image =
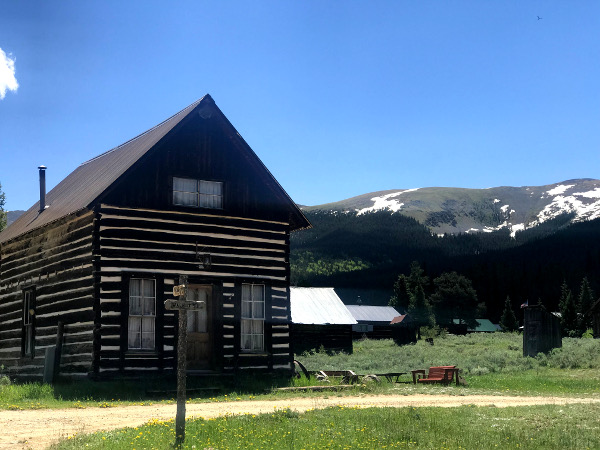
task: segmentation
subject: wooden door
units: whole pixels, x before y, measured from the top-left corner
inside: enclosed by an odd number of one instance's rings
[[[197,285],[188,285],[187,294],[187,301],[193,301],[200,302],[201,306],[199,310],[188,310],[187,345],[187,363],[188,369],[210,369],[212,356],[212,329],[211,311],[212,289],[210,286]]]

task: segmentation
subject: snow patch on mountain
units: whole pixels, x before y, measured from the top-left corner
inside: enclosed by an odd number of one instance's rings
[[[553,199],[538,215],[536,220],[529,224],[528,228],[538,225],[559,215],[566,213],[575,213],[573,221],[576,222],[600,218],[600,188],[596,187],[593,191],[572,193],[571,195],[556,195]],[[558,192],[556,188],[548,192]],[[566,189],[560,193],[566,193]],[[593,199],[599,199],[594,202]]]
[[[381,210],[388,210],[394,212],[396,212],[400,210],[404,204],[404,203],[397,200],[395,198],[405,193],[415,191],[420,188],[413,188],[415,189],[410,189],[396,192],[377,197],[370,198],[374,202],[372,206],[356,210],[358,215]]]
[[[575,186],[576,185],[559,185],[548,191],[546,193],[551,196],[555,196],[561,194],[565,192],[569,189]]]
[[[600,198],[600,188],[597,187],[592,191],[580,193],[575,193],[572,195],[577,196],[581,196],[587,198]]]

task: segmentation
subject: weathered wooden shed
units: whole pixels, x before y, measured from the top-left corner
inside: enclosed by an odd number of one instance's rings
[[[0,234],[0,364],[20,378],[41,378],[45,349],[55,343],[59,321],[64,324],[64,339],[60,373],[75,376],[105,376],[168,371],[176,367],[177,312],[163,307],[180,275],[188,275],[188,299],[203,301],[201,310],[190,314],[188,322],[188,368],[216,371],[250,368],[269,370],[291,370],[289,276],[289,232],[311,226],[305,217],[208,95],[171,117],[129,141],[80,165],[37,203]]]
[[[322,346],[328,350],[352,352],[352,328],[357,322],[337,295],[333,288],[312,288],[292,287],[290,291],[291,301],[292,333],[292,345],[294,353],[298,354],[311,349],[318,349]]]
[[[418,332],[417,327],[411,318],[409,314],[405,314],[394,317],[390,323],[391,329],[392,337],[397,345],[403,345],[417,342]]]
[[[539,353],[546,353],[553,349],[562,347],[562,341],[560,323],[560,319],[553,314],[546,311],[544,307],[540,305],[532,305],[524,308],[523,355],[534,357]]]

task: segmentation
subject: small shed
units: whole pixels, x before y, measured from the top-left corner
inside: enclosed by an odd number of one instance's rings
[[[290,287],[290,293],[292,326],[291,331],[291,340],[294,353],[298,354],[308,350],[323,347],[329,350],[352,352],[352,328],[357,322],[337,295],[333,288],[312,288]]]
[[[394,340],[397,345],[402,345],[417,342],[417,328],[415,324],[411,318],[408,314],[398,316],[394,317],[390,323],[392,332],[392,336]]]
[[[346,306],[358,324],[353,327],[355,337],[361,337],[364,335],[373,339],[383,339],[392,338],[392,332],[391,323],[394,318],[400,315],[399,312],[390,306],[353,305],[346,305]]]
[[[537,305],[535,306],[527,306],[524,310],[523,355],[534,357],[539,353],[546,353],[553,349],[562,347],[562,342],[560,326],[560,320],[557,316],[546,311],[543,306]]]

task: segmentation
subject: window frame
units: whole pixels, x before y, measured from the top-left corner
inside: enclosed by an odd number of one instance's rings
[[[266,350],[265,328],[266,318],[266,299],[267,291],[265,283],[242,283],[241,288],[241,292],[240,333],[240,353],[264,353]],[[254,297],[255,287],[262,287],[262,299],[257,301]],[[257,303],[262,303],[262,317],[255,317],[256,312],[254,305]],[[250,299],[246,300],[244,297],[244,286],[249,287]],[[253,325],[261,323],[261,329],[260,333],[255,333]],[[244,306],[245,303],[249,303],[250,314],[244,314],[245,309]],[[248,323],[249,327],[250,333],[244,333],[244,322]],[[260,345],[255,347],[255,337],[260,335]],[[250,346],[245,348],[244,341],[246,337],[249,337]]]
[[[195,178],[173,176],[171,182],[172,191],[171,201],[174,206],[183,207],[202,209],[222,210],[224,209],[225,187],[225,183],[222,181],[201,179]],[[195,183],[195,190],[175,190],[176,180],[181,180],[189,182],[192,181]],[[176,202],[176,193],[192,195],[195,196],[195,204],[180,202]],[[219,186],[220,194],[215,194],[207,192],[203,192],[204,188],[201,185],[206,182],[210,186]],[[203,199],[211,199],[211,201],[204,205]],[[217,206],[208,206],[208,204],[214,204],[216,200]]]
[[[158,286],[157,279],[152,277],[133,276],[128,279],[127,304],[127,319],[125,323],[127,324],[127,331],[125,337],[126,350],[133,352],[153,352],[157,350],[158,346],[157,340],[158,340],[157,330],[158,318]],[[144,331],[143,326],[145,318],[152,318],[153,321],[151,346],[144,347]],[[138,331],[139,347],[131,346],[131,333],[133,332],[131,324],[132,319],[139,319]],[[133,307],[132,297],[138,297],[141,299],[140,304],[140,314],[132,314],[132,305]],[[145,299],[153,298],[153,314],[144,314]],[[150,282],[153,286],[153,297],[148,297],[144,295],[144,286],[145,282]],[[132,281],[141,281],[139,296],[132,296]]]
[[[22,332],[21,353],[22,357],[30,357],[33,359],[35,356],[35,311],[36,305],[35,286],[34,286],[23,289],[22,318],[21,316]]]

